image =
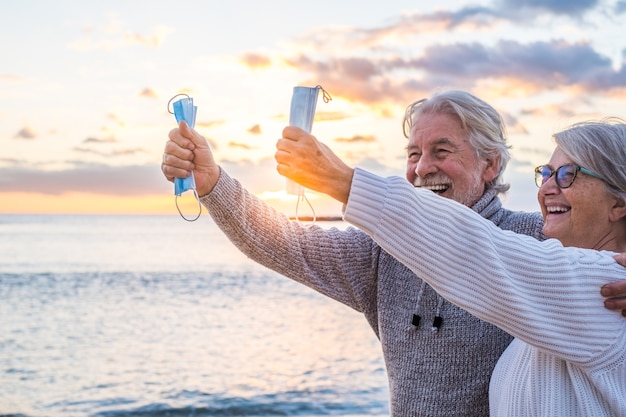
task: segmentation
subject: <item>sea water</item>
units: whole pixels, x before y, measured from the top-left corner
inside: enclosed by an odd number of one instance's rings
[[[245,258],[222,234],[207,215],[192,224],[174,216],[25,215],[0,215],[0,416],[54,417],[59,416],[371,416],[388,415],[386,375],[377,339],[360,314]]]

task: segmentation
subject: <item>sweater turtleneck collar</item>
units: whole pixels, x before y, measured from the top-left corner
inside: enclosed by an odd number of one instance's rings
[[[482,196],[471,208],[480,215],[484,218],[489,220],[497,224],[499,223],[497,217],[504,215],[501,210],[502,206],[501,201],[498,196],[498,191],[493,188],[488,188]]]

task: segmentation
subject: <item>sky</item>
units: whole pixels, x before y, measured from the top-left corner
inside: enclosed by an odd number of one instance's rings
[[[333,99],[327,103],[320,99],[312,132],[348,163],[385,175],[404,175],[406,142],[400,126],[406,105],[440,90],[457,89],[469,91],[493,105],[505,117],[512,157],[504,177],[512,185],[503,205],[514,210],[538,211],[533,167],[548,161],[554,145],[550,135],[577,121],[612,116],[626,118],[626,41],[623,24],[626,20],[626,0],[506,0],[476,1],[444,0],[429,2],[393,0],[374,2],[332,0],[259,2],[250,0],[205,1],[113,0],[104,2],[23,0],[4,4],[0,20],[0,213],[70,213],[177,214],[172,186],[161,174],[160,165],[167,134],[176,124],[167,102],[178,93],[189,94],[198,108],[196,129],[209,140],[219,164],[247,188],[280,210],[293,215],[296,198],[285,193],[285,180],[275,171],[275,144],[288,122],[292,87],[321,85]],[[340,215],[340,205],[308,190],[306,194],[317,215]],[[192,207],[193,199],[187,192],[180,201],[185,211]]]

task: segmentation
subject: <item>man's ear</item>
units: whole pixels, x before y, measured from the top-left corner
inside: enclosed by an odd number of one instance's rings
[[[482,178],[485,183],[489,183],[493,181],[498,175],[500,170],[500,157],[489,158],[484,160],[485,162],[485,166],[482,174]]]
[[[610,211],[609,217],[611,221],[619,221],[626,218],[626,201],[621,197],[616,197],[613,206]]]

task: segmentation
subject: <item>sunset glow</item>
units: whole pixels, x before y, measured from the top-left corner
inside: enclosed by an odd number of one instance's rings
[[[274,169],[275,143],[289,119],[289,103],[293,86],[323,86],[334,99],[328,103],[319,100],[313,132],[349,163],[386,175],[404,175],[404,145],[401,121],[406,105],[437,90],[454,88],[471,91],[494,106],[506,118],[513,159],[505,174],[512,187],[505,204],[512,209],[537,210],[531,168],[546,161],[552,148],[551,134],[575,121],[608,115],[626,118],[626,45],[622,25],[626,10],[625,1],[481,1],[477,8],[458,0],[449,0],[432,5],[396,0],[380,3],[318,1],[309,5],[280,1],[270,8],[244,0],[214,4],[210,2],[105,2],[80,5],[66,1],[50,3],[36,0],[8,4],[0,18],[3,43],[3,65],[0,74],[0,213],[176,213],[171,186],[160,173],[160,162],[167,134],[176,125],[166,106],[171,97],[181,92],[191,95],[198,106],[197,130],[209,140],[219,163],[227,172],[280,210],[293,211],[293,200],[284,197],[284,181]],[[312,195],[320,210],[337,214],[337,205],[323,203]]]

